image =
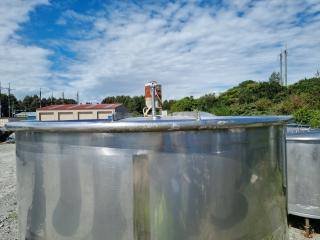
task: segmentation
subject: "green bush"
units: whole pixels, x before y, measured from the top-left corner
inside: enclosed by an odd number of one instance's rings
[[[186,97],[177,101],[172,104],[171,108],[171,112],[177,112],[188,111],[192,111],[196,109],[197,107],[197,103],[195,99],[191,96],[190,97]]]
[[[304,101],[301,97],[296,95],[292,95],[286,100],[281,102],[274,107],[274,110],[275,114],[284,114],[288,115],[293,113],[297,111],[305,106],[305,102]]]
[[[302,124],[310,124],[310,122],[313,116],[313,111],[309,109],[305,108],[302,108],[300,109],[295,112],[294,111],[293,117],[294,115],[295,122]]]
[[[296,94],[307,93],[313,96],[314,97],[320,97],[320,78],[318,77],[314,77],[316,78],[313,78],[301,80],[292,85],[288,87],[290,94]]]
[[[320,128],[320,112],[319,110],[315,110],[314,112],[313,110],[311,121],[310,119],[310,123],[311,127],[316,128]]]
[[[272,101],[266,98],[262,98],[258,100],[255,103],[256,109],[259,111],[267,111],[272,105]]]
[[[212,108],[210,112],[218,116],[224,116],[233,115],[233,114],[230,108],[224,105],[218,105],[220,106],[216,106]]]

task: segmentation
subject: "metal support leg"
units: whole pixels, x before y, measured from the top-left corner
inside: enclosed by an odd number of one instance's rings
[[[313,237],[312,234],[312,228],[310,224],[310,221],[307,217],[305,220],[305,232],[304,236],[307,238],[311,238]]]

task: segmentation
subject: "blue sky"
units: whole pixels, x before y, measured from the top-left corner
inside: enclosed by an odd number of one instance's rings
[[[46,97],[53,93],[58,98],[63,90],[66,97],[74,97],[78,89],[82,101],[101,101],[105,96],[118,95],[142,95],[144,83],[154,79],[163,85],[164,97],[169,99],[178,98],[189,95],[198,96],[206,93],[221,92],[247,79],[263,81],[274,71],[279,71],[279,52],[287,45],[289,53],[289,83],[308,77],[312,77],[320,67],[320,0],[241,0],[191,1],[152,1],[52,0],[0,0],[0,79],[3,85],[11,83],[19,97],[29,94],[35,94],[41,86]]]

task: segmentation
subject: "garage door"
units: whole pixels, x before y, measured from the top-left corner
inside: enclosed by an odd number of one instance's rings
[[[39,120],[42,121],[53,121],[54,119],[54,113],[52,112],[41,112],[43,113],[39,113]]]
[[[79,112],[78,115],[78,119],[80,120],[84,120],[95,119],[92,112]]]
[[[63,121],[68,120],[74,120],[73,115],[73,113],[71,112],[62,112],[58,113],[58,116],[59,120]]]
[[[99,111],[97,117],[98,115],[98,119],[106,119],[110,116],[112,116],[112,111]]]

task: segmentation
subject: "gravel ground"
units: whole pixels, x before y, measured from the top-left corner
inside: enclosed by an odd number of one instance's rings
[[[289,240],[302,240],[307,239],[320,240],[320,235],[318,234],[314,234],[312,238],[306,238],[303,236],[304,232],[298,229],[290,227],[289,232],[290,235]]]
[[[16,189],[16,178],[15,171],[16,173],[15,164],[15,144],[0,144],[0,240],[13,240],[18,239],[17,220],[17,212]]]
[[[15,144],[0,144],[0,240],[13,240],[18,239],[17,220],[17,205],[15,191],[16,184],[15,167]],[[310,239],[304,237],[302,231],[291,227],[289,231],[290,235],[289,240],[299,240]],[[320,240],[320,235],[314,235],[312,239],[316,240]]]

